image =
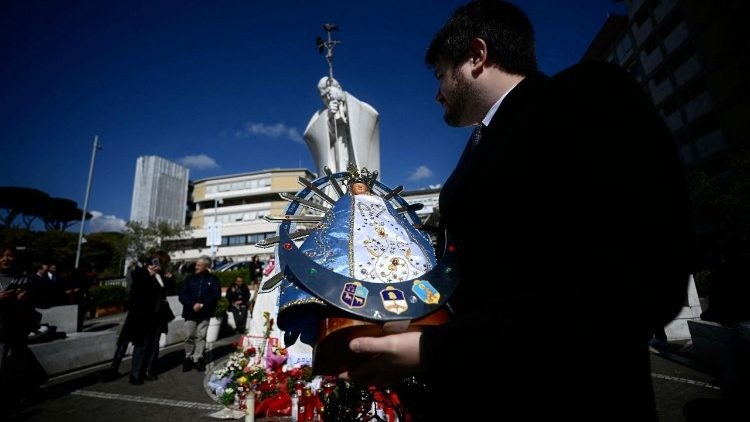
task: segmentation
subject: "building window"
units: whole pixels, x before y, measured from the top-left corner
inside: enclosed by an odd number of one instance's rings
[[[662,38],[667,38],[683,21],[682,16],[678,13],[674,13],[664,22],[663,22],[658,31]]]
[[[637,61],[637,60],[633,62],[632,66],[628,69],[629,71],[635,79],[640,81],[643,75],[643,69],[639,61]]]
[[[706,81],[702,78],[700,78],[687,85],[682,89],[680,91],[680,95],[684,103],[687,103],[708,91],[708,87]]]
[[[653,51],[657,48],[658,44],[656,37],[651,36],[649,40],[644,43],[643,48],[644,51],[647,56],[652,54]]]
[[[670,60],[673,68],[677,69],[691,58],[695,56],[695,52],[693,47],[691,43],[687,43],[671,56]]]
[[[662,110],[663,110],[663,113],[666,118],[667,117],[671,115],[675,112],[677,111],[677,104],[676,100],[672,99],[671,99],[664,103]]]
[[[720,128],[720,123],[717,115],[713,113],[709,113],[703,116],[702,116],[694,121],[690,128],[691,135],[695,138],[699,138],[704,136],[717,130]]]
[[[662,66],[654,75],[653,78],[654,82],[657,86],[662,84],[667,78],[668,77],[668,73],[666,69]]]
[[[644,24],[648,17],[648,9],[644,7],[643,7],[634,15],[634,20],[637,26],[640,27]]]
[[[624,35],[616,47],[617,57],[625,58],[631,50],[633,46],[633,43],[629,33],[625,33],[625,37]]]
[[[223,236],[222,239],[221,246],[235,246],[250,245],[254,244],[263,239],[274,236],[276,234],[273,232],[266,232],[264,233],[260,233],[244,235]]]

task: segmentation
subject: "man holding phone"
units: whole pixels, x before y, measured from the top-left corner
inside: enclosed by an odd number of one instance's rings
[[[173,315],[166,299],[166,292],[172,279],[172,274],[163,270],[170,261],[169,255],[163,251],[155,251],[145,267],[136,268],[132,273],[132,283],[129,302],[129,311],[118,339],[117,346],[111,367],[105,377],[106,381],[119,377],[118,369],[127,349],[128,343],[132,342],[134,346],[130,377],[129,382],[134,385],[142,385],[145,379],[154,380],[158,377],[155,368],[159,351],[159,340],[162,332],[166,332],[168,315]]]

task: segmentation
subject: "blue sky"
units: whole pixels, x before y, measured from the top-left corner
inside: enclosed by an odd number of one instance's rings
[[[157,155],[189,166],[192,179],[276,168],[304,167],[316,170],[301,135],[312,114],[322,106],[315,85],[328,72],[325,60],[315,47],[315,36],[326,36],[320,24],[331,21],[341,28],[334,36],[343,42],[335,49],[334,76],[345,89],[378,110],[381,120],[381,177],[388,186],[403,184],[408,189],[442,184],[455,165],[471,129],[449,127],[442,122],[442,110],[434,100],[437,84],[422,58],[432,36],[462,1],[441,0],[360,2],[356,1],[64,1],[10,0],[0,4],[0,157],[0,185],[32,187],[83,203],[94,134],[99,136],[104,149],[98,152],[89,209],[96,217],[89,225],[93,231],[116,228],[129,218],[135,162],[140,155]],[[517,1],[535,24],[540,69],[552,74],[578,61],[609,13],[625,13],[624,6],[611,0]]]

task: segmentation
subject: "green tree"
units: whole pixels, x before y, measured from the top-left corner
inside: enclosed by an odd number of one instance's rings
[[[74,263],[77,245],[77,235],[73,233],[60,231],[32,232],[33,237],[32,240],[30,254],[36,262],[54,263],[63,268],[71,268]]]
[[[185,237],[190,230],[180,224],[170,224],[165,222],[161,222],[145,226],[137,222],[130,222],[126,224],[126,229],[124,234],[127,247],[127,253],[129,257],[143,260],[154,251],[162,248],[162,241],[168,239],[177,239]]]
[[[127,247],[124,234],[117,232],[97,232],[86,235],[86,243],[82,245],[81,262],[85,263],[93,268],[101,278],[117,277],[122,275],[125,263],[125,258]]]
[[[43,218],[46,230],[51,230],[64,231],[77,222],[80,222],[83,214],[83,211],[77,207],[77,203],[72,200],[64,198],[53,198],[49,199],[46,212],[44,214]],[[86,221],[93,216],[87,212],[86,215]]]
[[[39,190],[31,188],[23,187],[4,186],[0,188],[0,208],[3,212],[0,216],[0,221],[5,227],[10,227],[18,216],[23,214],[36,215],[36,211],[40,206],[44,207],[50,198],[48,194]]]

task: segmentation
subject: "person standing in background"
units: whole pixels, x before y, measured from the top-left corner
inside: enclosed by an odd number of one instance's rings
[[[251,282],[260,282],[263,277],[263,262],[258,259],[260,258],[256,255],[254,255],[251,260],[249,267]]]
[[[202,372],[206,365],[204,355],[206,340],[206,336],[210,318],[214,315],[218,301],[221,296],[220,284],[217,278],[209,272],[211,261],[209,257],[203,256],[195,261],[195,273],[188,275],[182,283],[179,294],[179,299],[183,306],[182,316],[185,320],[185,330],[187,334],[185,342],[185,358],[183,362],[183,371],[187,372],[194,368]]]
[[[13,245],[0,245],[0,405],[4,414],[12,412],[22,398],[31,395],[36,388],[47,379],[47,375],[27,345],[30,333],[38,327],[42,315],[34,309],[36,302],[35,294],[38,292],[32,280],[22,274],[16,263],[17,258],[16,249]]]
[[[238,275],[235,279],[235,283],[227,289],[226,297],[230,304],[230,309],[233,315],[236,326],[236,333],[245,334],[248,311],[248,304],[251,297],[251,293],[243,278]]]
[[[172,274],[164,269],[170,261],[169,255],[163,251],[157,251],[152,254],[150,261],[131,272],[132,280],[129,303],[129,310],[117,341],[117,345],[111,366],[105,376],[105,380],[112,380],[119,377],[119,366],[126,352],[128,344],[132,342],[134,346],[129,381],[132,385],[143,385],[144,379],[153,380],[157,379],[155,368],[158,358],[160,337],[162,332],[166,332],[166,326],[174,317],[166,298],[166,292],[173,282]]]

